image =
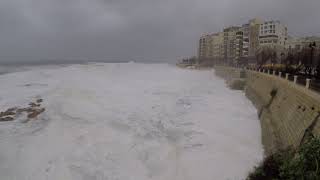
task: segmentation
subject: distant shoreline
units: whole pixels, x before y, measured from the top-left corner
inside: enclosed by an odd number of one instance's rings
[[[40,60],[23,60],[25,61],[19,60],[5,60],[0,58],[0,66],[20,66],[39,65],[53,65],[68,64],[66,65],[73,64],[82,64],[101,63],[127,63],[131,62],[142,63],[150,64],[157,63],[165,63],[174,64],[177,62],[173,59],[154,59],[150,58],[150,60],[142,59],[133,59],[129,58],[125,60],[120,60],[116,59],[106,60],[101,59],[95,60],[65,60],[46,60],[48,59]]]
[[[174,65],[174,63],[164,62],[155,62],[151,61],[147,62],[139,61],[46,61],[48,62],[41,61],[43,62],[35,61],[30,61],[26,62],[9,62],[11,63],[4,62],[0,62],[0,76],[5,74],[19,72],[27,71],[32,70],[33,67],[37,67],[44,66],[42,67],[53,66],[57,66],[61,67],[73,65],[87,65],[99,63],[109,63],[113,64],[113,63],[117,64],[132,63],[130,62],[145,64],[169,64]]]
[[[126,63],[130,61],[109,61],[97,60],[93,61],[87,60],[88,61],[82,60],[44,60],[42,61],[5,61],[1,62],[0,60],[0,66],[27,66],[44,65],[63,65],[80,64],[98,63]]]

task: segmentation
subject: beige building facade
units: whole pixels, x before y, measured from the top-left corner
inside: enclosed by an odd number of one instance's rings
[[[201,59],[206,58],[208,53],[207,51],[208,45],[208,35],[202,35],[200,38],[199,42],[198,53],[198,58]]]
[[[266,21],[256,18],[248,21],[247,23],[240,26],[232,26],[224,28],[223,32],[206,34],[200,37],[198,55],[199,59],[214,60],[218,60],[221,62],[237,64],[243,61],[250,63],[255,63],[258,57],[262,56],[263,52],[272,53],[272,62],[279,63],[287,56],[289,52],[302,50],[303,48],[308,47],[311,43],[315,43],[315,50],[320,52],[320,37],[310,36],[312,37],[302,37],[300,38],[288,37],[288,31],[286,26],[277,20]]]
[[[260,25],[263,21],[259,19],[255,19],[249,20],[249,22],[245,24],[244,24],[240,27],[236,26],[225,28],[224,33],[224,44],[225,42],[224,51],[224,57],[228,62],[233,61],[236,63],[241,63],[241,61],[246,60],[249,58],[254,59],[255,57],[256,52],[259,47],[259,35]]]
[[[198,58],[201,60],[217,60],[222,58],[223,56],[223,33],[218,33],[206,34],[202,36],[201,37],[199,41],[198,54]]]
[[[213,34],[213,38],[212,36],[213,42],[213,57],[215,60],[219,60],[223,59],[224,49],[223,33],[221,32]]]
[[[249,45],[248,56],[251,57],[255,57],[257,51],[259,46],[259,41],[260,25],[264,22],[260,19],[256,18],[255,19],[249,20]]]
[[[245,44],[244,37],[245,37],[244,34],[244,29],[243,27],[239,29],[236,33],[235,50],[235,55],[234,60],[235,60],[237,64],[243,56],[244,57],[245,50],[244,48]]]
[[[232,27],[225,28],[223,32],[224,34],[223,39],[224,37],[224,59],[227,63],[231,64],[235,62],[234,61],[237,55],[237,40],[238,42],[237,36],[239,36],[239,34],[237,34],[241,29],[241,27],[235,26],[230,26]]]
[[[198,54],[198,59],[209,59],[222,61],[223,59],[227,63],[233,63],[237,61],[242,58],[254,57],[255,53],[259,46],[259,40],[260,24],[264,21],[257,19],[251,19],[248,23],[241,26],[233,26],[225,28],[223,32],[213,33],[208,33],[201,36],[199,41]]]

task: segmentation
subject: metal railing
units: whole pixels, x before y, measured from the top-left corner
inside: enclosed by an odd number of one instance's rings
[[[313,90],[314,91],[320,93],[320,80],[318,79],[306,77],[304,75],[300,74],[295,75],[295,74],[284,73],[282,72],[268,69],[260,68],[261,69],[257,68],[248,67],[245,69],[249,70],[267,74],[279,77],[280,78],[285,79],[299,85],[303,86],[307,89]]]

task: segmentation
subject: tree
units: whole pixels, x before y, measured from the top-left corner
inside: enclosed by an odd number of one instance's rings
[[[275,64],[277,63],[279,58],[278,59],[278,55],[280,51],[280,50],[275,47],[266,46],[262,46],[257,50],[256,55],[257,61],[257,65],[260,67],[266,64]]]
[[[301,52],[302,54],[301,63],[303,67],[302,69],[303,69],[304,74],[308,76],[312,76],[312,74],[316,66],[315,65],[314,60],[314,56],[316,45],[316,43],[314,42],[312,43],[310,43],[309,46],[304,47]]]

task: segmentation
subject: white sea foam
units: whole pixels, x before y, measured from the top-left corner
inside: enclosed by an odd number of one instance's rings
[[[183,70],[170,65],[162,64],[150,64],[128,63],[126,64],[101,64],[79,65],[48,69],[36,69],[32,71],[13,73],[0,76],[0,111],[15,106],[24,106],[35,99],[40,97],[44,99],[43,106],[47,109],[38,119],[27,123],[22,123],[18,120],[0,123],[0,174],[1,180],[45,180],[69,179],[82,180],[202,180],[225,179],[244,179],[253,166],[262,159],[263,153],[261,142],[259,121],[254,107],[245,97],[242,92],[227,89],[223,81],[215,76],[212,71]]]

